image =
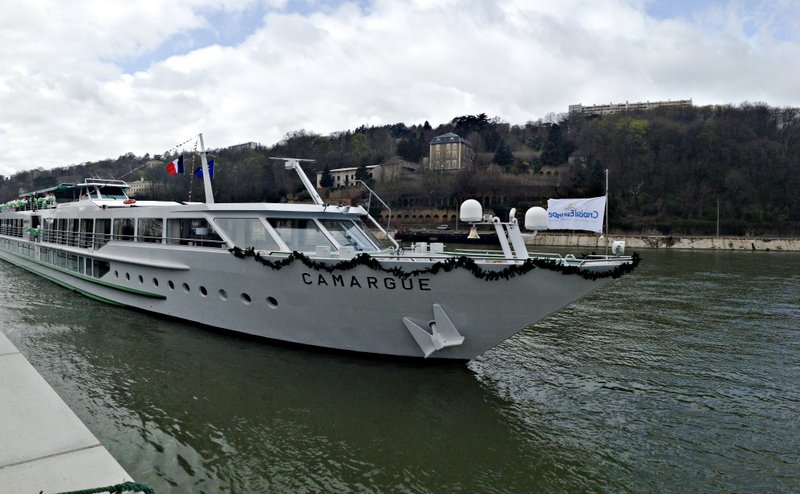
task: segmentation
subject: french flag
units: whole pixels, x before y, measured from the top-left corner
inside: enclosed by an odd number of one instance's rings
[[[169,175],[184,174],[184,164],[183,155],[169,163],[166,168]]]

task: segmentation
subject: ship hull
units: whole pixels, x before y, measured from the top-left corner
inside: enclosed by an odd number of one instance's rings
[[[380,260],[378,265],[359,264],[349,269],[326,271],[334,262],[305,264],[297,260],[277,270],[251,257],[239,258],[225,249],[200,249],[188,247],[111,241],[98,250],[49,246],[17,238],[0,240],[0,258],[54,282],[98,300],[236,332],[305,345],[383,355],[468,360],[478,356],[533,323],[601,287],[609,278],[592,280],[541,267],[507,279],[486,280],[463,268],[425,272],[437,262],[389,258]],[[443,328],[441,319],[446,319],[463,340],[456,344],[432,337],[432,343],[422,345],[412,326],[417,326],[436,337],[435,327]],[[82,268],[94,260],[107,262],[107,271],[100,277],[87,275]],[[79,267],[52,265],[53,249],[75,258]],[[416,276],[396,276],[390,272],[395,267],[405,272],[422,271]],[[486,265],[485,272],[505,270],[507,264]],[[280,256],[264,260],[278,261],[286,257]]]

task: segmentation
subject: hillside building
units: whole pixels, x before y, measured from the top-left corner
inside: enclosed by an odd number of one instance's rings
[[[384,163],[377,165],[366,166],[368,176],[376,183],[381,183],[390,182],[413,174],[417,172],[418,164],[403,160],[399,158],[393,158]],[[333,188],[339,188],[354,185],[357,167],[347,167],[329,170],[333,179]],[[316,173],[316,188],[322,188],[320,184],[323,172],[321,171]]]
[[[129,196],[134,197],[151,196],[158,192],[159,186],[158,182],[144,180],[143,178],[136,181],[128,182],[129,187],[128,192]]]
[[[692,107],[692,99],[687,100],[646,102],[639,102],[631,103],[627,102],[614,104],[615,103],[588,106],[584,106],[580,104],[569,105],[569,114],[602,115],[638,111],[650,110],[663,107]]]
[[[466,140],[454,133],[448,133],[436,137],[430,142],[429,149],[429,156],[428,165],[429,169],[439,171],[448,171],[461,170],[470,167],[474,162],[475,156],[475,152],[471,144]]]

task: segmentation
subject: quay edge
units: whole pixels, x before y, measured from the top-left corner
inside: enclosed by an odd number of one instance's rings
[[[0,492],[50,493],[86,489],[119,484],[132,480],[128,474],[4,334],[0,332],[0,402],[0,434],[3,446],[0,450]]]
[[[626,249],[664,249],[697,250],[757,251],[800,252],[800,238],[740,237],[674,236],[648,236],[618,235],[610,234],[608,240],[622,240],[626,242]],[[605,240],[595,235],[583,234],[540,234],[536,236],[523,234],[526,245],[530,247],[570,247],[595,249],[599,251],[605,248]]]

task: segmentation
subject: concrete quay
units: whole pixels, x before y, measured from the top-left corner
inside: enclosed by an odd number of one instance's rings
[[[119,484],[131,480],[131,476],[126,472],[4,334],[0,331],[0,493],[52,493],[96,488]]]
[[[681,236],[644,236],[616,235],[612,234],[607,237],[611,240],[625,240],[628,252],[632,249],[669,249],[692,250],[760,251],[800,252],[800,238],[758,238],[736,237],[703,237]],[[600,239],[597,235],[583,234],[556,234],[540,233],[539,235],[523,234],[526,245],[534,247],[530,250],[542,250],[535,247],[560,247],[567,246],[571,247],[591,249],[599,253],[605,249],[605,239]]]

